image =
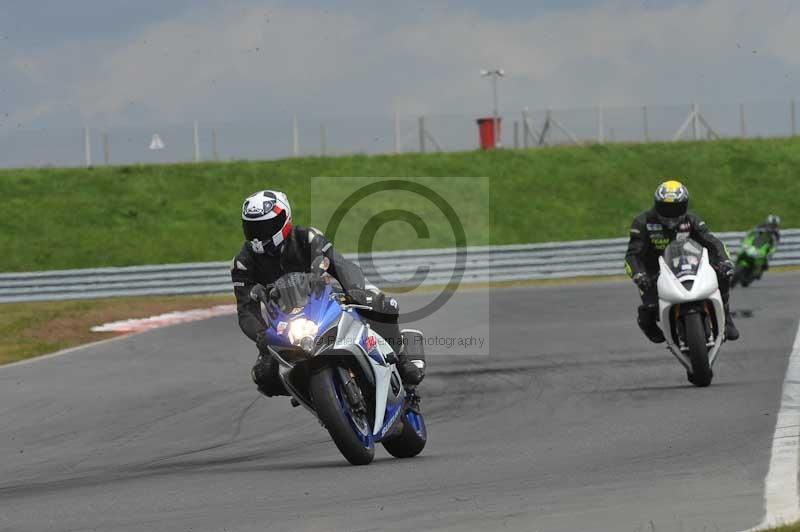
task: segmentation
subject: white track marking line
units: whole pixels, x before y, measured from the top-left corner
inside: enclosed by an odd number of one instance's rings
[[[120,332],[119,336],[113,337],[68,348],[55,352],[34,357],[6,364],[0,365],[0,371],[7,369],[44,361],[60,356],[85,350],[97,346],[122,340],[134,335],[140,334],[151,330],[193,321],[197,321],[228,314],[235,313],[235,305],[221,305],[212,308],[183,312],[176,312],[140,320],[126,320],[105,325],[112,326],[108,328],[97,327],[98,332]],[[114,325],[131,324],[137,325],[144,323],[150,325],[145,327],[123,327],[115,328]]]
[[[759,530],[800,520],[800,499],[798,481],[798,467],[800,463],[800,326],[799,326],[790,357],[783,385],[782,398],[773,439],[769,469],[765,481],[765,491],[764,495],[765,517],[761,524],[751,530]]]
[[[180,323],[186,323],[236,313],[236,305],[218,305],[213,307],[201,309],[195,309],[183,311],[175,311],[145,318],[131,319],[116,321],[97,326],[90,328],[94,332],[136,332],[155,329]]]

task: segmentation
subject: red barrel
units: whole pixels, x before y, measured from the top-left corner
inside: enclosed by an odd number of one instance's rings
[[[495,139],[495,131],[493,117],[481,118],[477,119],[479,130],[480,145],[481,149],[494,149],[499,141],[501,136],[500,134],[501,118],[497,117],[497,128],[498,140]]]

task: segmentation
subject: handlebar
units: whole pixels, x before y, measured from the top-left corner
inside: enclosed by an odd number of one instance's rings
[[[343,304],[340,306],[344,309],[353,309],[370,310],[370,311],[374,310],[373,307],[367,305],[353,304]]]
[[[347,303],[347,295],[343,292],[331,292],[331,298],[338,300],[342,309],[346,310],[351,309],[370,310],[374,310],[372,306],[352,303]]]

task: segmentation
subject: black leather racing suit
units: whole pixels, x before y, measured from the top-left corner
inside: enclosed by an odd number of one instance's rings
[[[767,224],[760,224],[753,229],[750,233],[767,233],[769,236],[771,241],[770,245],[771,251],[765,260],[764,264],[763,271],[767,271],[769,268],[769,261],[776,250],[780,241],[780,230],[773,225]]]
[[[241,329],[253,342],[267,327],[261,315],[259,303],[251,299],[250,291],[257,284],[270,285],[287,272],[309,272],[314,258],[323,255],[331,261],[327,272],[339,281],[346,293],[354,289],[365,290],[365,280],[360,268],[335,251],[330,241],[317,229],[293,226],[280,251],[279,256],[254,253],[246,242],[231,263],[231,274],[237,305],[238,321]],[[399,306],[393,298],[381,297],[376,299],[378,307],[371,311],[360,310],[359,313],[381,337],[385,339],[398,354],[402,348],[402,338],[398,323],[399,315]],[[259,358],[253,370],[253,378],[261,391],[267,395],[286,394],[277,375],[277,364],[273,364],[272,357],[259,347]]]
[[[632,277],[638,273],[645,273],[650,279],[649,288],[645,291],[640,290],[642,304],[638,309],[638,322],[646,335],[648,328],[657,327],[656,322],[658,318],[658,295],[656,284],[659,273],[658,259],[670,243],[677,238],[691,238],[709,250],[709,261],[717,272],[720,293],[727,313],[730,288],[729,277],[719,274],[719,263],[730,259],[727,249],[723,243],[709,232],[704,221],[692,213],[685,214],[673,230],[662,225],[656,212],[653,208],[640,214],[634,219],[630,229],[630,238],[625,260],[627,274]]]

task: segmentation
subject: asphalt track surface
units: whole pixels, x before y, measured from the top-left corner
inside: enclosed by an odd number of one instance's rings
[[[0,370],[0,531],[47,531],[484,530],[596,531],[742,530],[762,521],[763,491],[785,369],[797,327],[800,275],[784,272],[733,294],[733,308],[752,312],[752,317],[738,320],[743,339],[723,346],[712,387],[703,390],[688,386],[681,366],[661,347],[646,343],[634,323],[636,294],[630,283],[616,282],[492,290],[490,332],[471,309],[487,295],[476,291],[457,295],[451,310],[428,319],[424,329],[463,334],[491,332],[491,356],[431,356],[423,393],[429,432],[429,447],[416,459],[396,460],[379,447],[373,465],[349,467],[316,421],[303,409],[293,409],[285,398],[259,398],[247,375],[255,353],[230,316],[163,329]]]

